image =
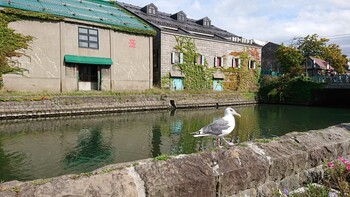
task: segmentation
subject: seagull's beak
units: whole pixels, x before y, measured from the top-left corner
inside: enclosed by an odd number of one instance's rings
[[[232,115],[235,115],[241,117],[241,115],[236,112]]]

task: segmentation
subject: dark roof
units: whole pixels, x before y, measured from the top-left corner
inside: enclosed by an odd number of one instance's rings
[[[151,14],[147,14],[143,8],[147,6],[141,7],[121,2],[117,2],[120,6],[138,16],[152,25],[161,30],[177,33],[189,35],[193,35],[205,37],[209,37],[213,39],[219,40],[232,41],[239,42],[247,44],[253,44],[253,42],[249,43],[249,40],[241,37],[219,28],[212,25],[210,19],[207,17],[197,20],[191,19],[186,17],[185,21],[176,20],[174,16],[179,13],[187,14],[181,11],[174,14],[170,14],[162,12],[157,11],[156,15]],[[210,26],[203,26],[203,20],[208,20],[210,25]],[[154,4],[148,4],[154,6]]]
[[[308,57],[315,63],[317,69],[318,68],[324,70],[334,70],[334,68],[333,67],[329,65],[329,63],[321,59],[314,57],[310,57],[312,56]]]

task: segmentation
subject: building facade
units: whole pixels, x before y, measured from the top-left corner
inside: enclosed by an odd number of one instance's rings
[[[317,76],[330,76],[334,70],[334,68],[327,62],[321,59],[314,57],[310,56],[306,58],[306,68],[308,76],[312,77]]]
[[[182,10],[174,14],[170,14],[158,11],[158,8],[152,3],[142,7],[118,2],[119,5],[147,22],[158,31],[153,43],[153,69],[154,85],[160,86],[162,78],[172,73],[174,66],[182,62],[182,54],[174,48],[177,44],[176,37],[187,37],[193,39],[196,47],[196,51],[199,55],[198,60],[194,60],[199,64],[206,65],[212,68],[238,68],[245,65],[250,69],[255,69],[260,64],[261,52],[261,46],[255,43],[254,40],[249,40],[236,35],[214,26],[208,16],[198,20],[190,19]],[[241,63],[240,55],[244,52],[249,53],[249,61],[245,64]]]
[[[261,68],[261,72],[263,75],[267,75],[278,76],[282,71],[282,70],[278,61],[275,54],[280,45],[270,42],[267,43],[267,44],[262,47],[262,51]]]
[[[34,18],[15,21],[10,23],[9,27],[19,33],[33,37],[30,48],[24,51],[24,55],[18,58],[16,65],[27,70],[23,75],[7,74],[3,76],[4,86],[7,90],[38,92],[42,91],[57,92],[65,92],[81,90],[104,90],[108,91],[141,90],[152,88],[153,70],[153,58],[152,51],[154,30],[148,25],[139,20],[115,4],[108,2],[89,0],[82,1],[78,0],[18,0],[14,1],[0,1],[1,9],[13,9],[25,11],[29,11],[58,16],[62,17],[62,20],[54,21]]]

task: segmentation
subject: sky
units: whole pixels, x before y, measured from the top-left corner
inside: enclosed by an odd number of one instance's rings
[[[212,25],[248,39],[254,39],[266,42],[273,42],[277,44],[283,43],[288,46],[294,37],[304,37],[308,35],[317,34],[321,37],[325,37],[330,39],[329,44],[338,44],[342,50],[343,54],[347,54],[350,59],[350,4],[349,0],[171,0],[124,0],[123,2],[128,3],[142,7],[151,3],[155,4],[158,8],[158,11],[169,13],[177,13],[179,10],[185,12],[188,18],[199,19],[206,17],[210,18]]]

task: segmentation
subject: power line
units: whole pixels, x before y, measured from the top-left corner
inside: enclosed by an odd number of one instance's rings
[[[350,33],[346,33],[344,34],[331,35],[325,36],[320,36],[320,37],[332,39],[345,38],[350,37]]]

